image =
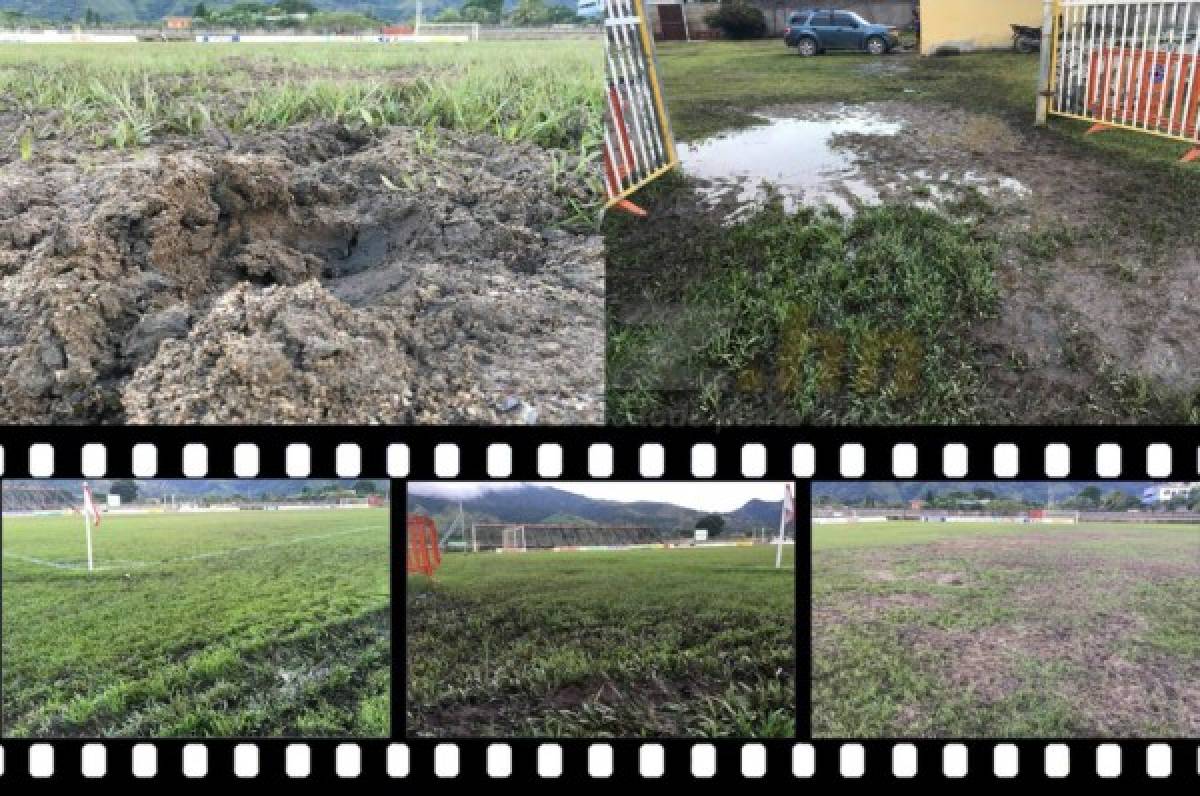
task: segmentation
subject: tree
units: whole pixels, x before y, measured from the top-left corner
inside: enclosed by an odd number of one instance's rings
[[[139,493],[139,488],[135,481],[131,480],[119,480],[113,482],[109,490],[111,494],[118,495],[123,503],[131,503],[135,502]]]
[[[722,533],[725,527],[725,521],[723,517],[717,514],[709,514],[699,519],[695,524],[695,528],[707,530],[710,536],[716,536]]]
[[[367,480],[359,480],[354,485],[354,491],[359,497],[379,494],[379,490],[375,482]]]
[[[732,39],[747,39],[762,38],[766,32],[766,20],[762,11],[745,0],[732,0],[728,2],[721,2],[718,8],[704,17],[706,24],[710,27],[720,29],[726,37]]]
[[[548,24],[550,20],[550,14],[544,0],[519,0],[509,19],[514,26],[532,26]]]
[[[308,0],[278,0],[275,5],[275,10],[282,13],[292,14],[299,13],[311,14],[316,13],[318,9],[313,3]]]
[[[1078,494],[1077,499],[1081,506],[1090,507],[1098,507],[1103,496],[1102,490],[1098,487],[1094,486],[1088,486]]]
[[[485,12],[490,15],[498,16],[503,13],[504,0],[467,0],[462,7],[462,11],[465,19],[466,12],[470,9],[477,9]]]
[[[205,3],[200,1],[195,7],[193,11],[193,16],[200,19],[205,19],[209,16],[210,12]]]

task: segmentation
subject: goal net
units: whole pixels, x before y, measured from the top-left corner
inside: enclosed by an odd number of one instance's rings
[[[524,526],[510,526],[502,529],[502,549],[505,551],[517,551],[524,552],[526,549],[525,536],[525,530]]]

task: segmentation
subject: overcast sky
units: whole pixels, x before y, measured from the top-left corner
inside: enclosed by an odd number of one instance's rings
[[[784,482],[644,482],[453,482],[408,482],[408,489],[411,494],[457,499],[475,498],[488,492],[532,486],[548,487],[574,493],[595,499],[628,502],[646,501],[668,503],[702,511],[717,512],[734,511],[753,499],[777,502],[783,500]]]

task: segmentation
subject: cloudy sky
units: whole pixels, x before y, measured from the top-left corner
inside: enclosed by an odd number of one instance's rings
[[[409,482],[408,489],[411,494],[457,499],[475,498],[488,492],[532,486],[550,487],[596,499],[624,502],[652,501],[673,504],[702,511],[725,512],[736,510],[752,499],[776,502],[783,500],[784,482],[653,482],[453,482]]]

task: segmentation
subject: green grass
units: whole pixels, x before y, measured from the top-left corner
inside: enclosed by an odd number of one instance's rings
[[[228,736],[329,735],[386,736],[390,730],[390,617],[387,510],[214,513],[210,514],[108,515],[94,534],[96,572],[89,574],[80,517],[3,519],[3,735],[8,736]]]
[[[818,525],[813,528],[813,733],[823,737],[1064,737],[1079,736],[1184,737],[1195,733],[1200,641],[1200,526],[1114,524],[1038,525],[897,522],[854,526]]]
[[[274,130],[298,123],[319,120],[373,127],[385,125],[429,126],[474,133],[489,133],[509,142],[529,142],[591,156],[599,145],[602,107],[602,61],[600,44],[589,42],[485,42],[458,46],[420,45],[399,47],[330,44],[292,47],[276,45],[207,46],[198,44],[49,45],[32,48],[0,48],[0,112],[21,115],[35,134],[34,153],[42,141],[61,136],[80,137],[95,145],[128,148],[146,145],[170,135],[197,135],[212,127],[235,132]],[[18,143],[0,141],[0,146],[15,147]]]
[[[613,222],[638,242],[609,255],[622,273],[686,285],[680,294],[662,299],[673,308],[631,328],[615,320],[609,335],[609,418],[615,422],[658,420],[675,411],[691,422],[716,423],[768,418],[773,422],[850,422],[854,423],[967,421],[975,419],[980,376],[967,364],[975,357],[972,343],[958,331],[993,311],[997,292],[992,278],[993,246],[975,239],[970,226],[929,211],[897,205],[863,209],[851,220],[814,214],[810,209],[788,215],[777,205],[732,228],[715,227],[704,218],[679,219],[680,238],[656,235],[656,229],[632,222]],[[670,272],[673,263],[688,263],[693,272],[681,275]],[[681,258],[680,237],[687,249]]]
[[[445,559],[433,585],[421,576],[410,576],[407,600],[407,732],[417,735],[620,737],[665,736],[788,737],[795,733],[794,561],[792,548],[785,550],[785,568],[774,570],[774,548],[760,547],[603,552],[452,555]]]

